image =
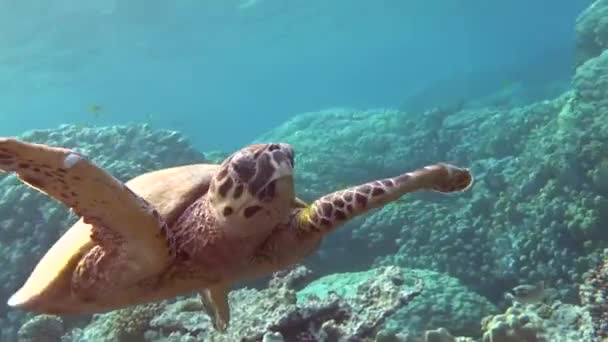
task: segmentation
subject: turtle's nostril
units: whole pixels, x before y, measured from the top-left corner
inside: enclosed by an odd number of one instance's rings
[[[290,144],[286,143],[279,143],[280,148],[281,148],[286,151],[289,151],[291,153],[293,150],[292,146]]]
[[[278,150],[280,149],[280,145],[278,144],[270,144],[268,148],[268,150],[272,152],[273,151]]]

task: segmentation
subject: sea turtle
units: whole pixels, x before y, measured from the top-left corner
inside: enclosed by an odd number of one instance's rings
[[[436,164],[394,177],[370,182],[326,195],[309,204],[295,197],[293,176],[294,152],[290,145],[283,143],[252,144],[234,153],[220,164],[198,164],[179,166],[143,174],[124,184],[76,151],[9,138],[0,138],[0,170],[16,173],[23,182],[63,203],[81,218],[45,254],[24,284],[8,301],[8,305],[37,313],[60,314],[96,313],[169,298],[198,291],[216,329],[224,331],[229,323],[228,290],[234,282],[266,275],[298,262],[315,250],[325,235],[354,217],[398,199],[406,193],[425,190],[444,192],[464,191],[473,183],[469,170],[446,164]]]

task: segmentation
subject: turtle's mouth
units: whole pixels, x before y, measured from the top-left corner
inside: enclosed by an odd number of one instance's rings
[[[294,189],[293,179],[291,174],[285,176],[279,177],[272,180],[265,186],[257,192],[256,197],[260,202],[268,203],[269,202],[275,201],[279,198],[285,198],[283,199],[291,198],[294,194],[295,190]]]
[[[287,144],[281,143],[277,144],[271,144],[268,149],[270,151],[281,150],[287,160],[292,168],[295,166],[294,159],[294,152],[291,146]],[[276,160],[280,163],[279,160],[275,159]]]

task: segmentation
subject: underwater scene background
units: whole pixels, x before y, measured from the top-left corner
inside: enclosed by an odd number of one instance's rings
[[[0,341],[596,341],[608,341],[608,0],[584,1],[395,1],[242,0],[238,1],[27,1],[0,3],[0,71],[0,136],[15,136],[22,140],[75,149],[123,181],[152,170],[199,162],[218,163],[240,147],[257,142],[285,142],[294,146],[297,196],[308,202],[333,191],[443,161],[471,168],[475,180],[471,190],[455,195],[424,193],[410,195],[356,219],[335,231],[304,263],[263,279],[236,285],[230,294],[231,320],[227,333],[216,332],[196,295],[99,314],[76,316],[37,315],[2,305],[0,309]],[[76,219],[63,205],[29,188],[11,174],[0,178],[0,298],[5,303],[26,279],[43,255]]]

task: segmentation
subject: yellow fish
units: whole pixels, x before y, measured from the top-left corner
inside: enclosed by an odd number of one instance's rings
[[[89,107],[89,110],[95,118],[99,118],[101,114],[102,108],[102,106],[100,105],[93,105]]]

